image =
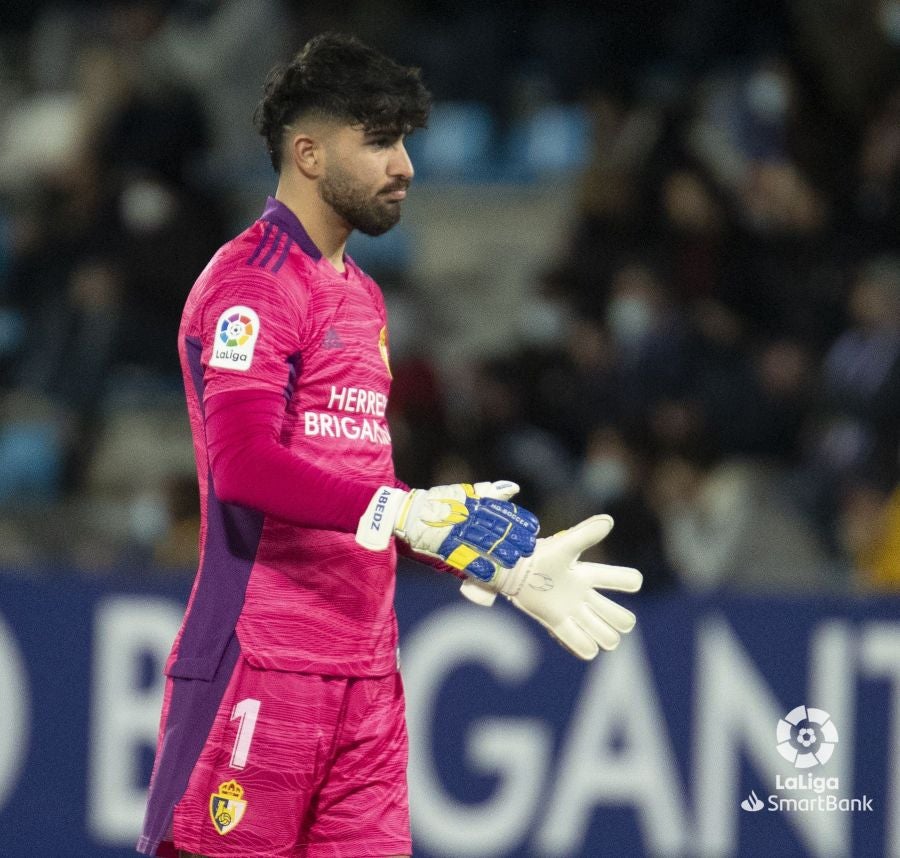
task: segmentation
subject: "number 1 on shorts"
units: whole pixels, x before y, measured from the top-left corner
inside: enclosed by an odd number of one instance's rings
[[[234,707],[230,720],[240,719],[230,763],[230,768],[243,769],[246,764],[261,704],[259,700],[248,698],[237,703]]]

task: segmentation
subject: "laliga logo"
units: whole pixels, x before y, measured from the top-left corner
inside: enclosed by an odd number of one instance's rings
[[[260,327],[257,313],[251,308],[235,305],[221,314],[217,323],[214,343],[209,362],[210,366],[247,372],[251,365],[256,341],[259,335]]]
[[[835,746],[839,740],[838,732],[829,714],[823,710],[800,705],[779,720],[776,730],[777,749],[781,755],[799,769],[811,768],[825,763],[831,758]]]

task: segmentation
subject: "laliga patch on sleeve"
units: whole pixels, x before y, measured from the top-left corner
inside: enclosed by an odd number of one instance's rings
[[[214,367],[242,371],[248,370],[252,363],[255,345],[259,332],[259,320],[255,311],[245,306],[235,306],[224,311],[219,318],[216,327],[212,352],[209,365]]]

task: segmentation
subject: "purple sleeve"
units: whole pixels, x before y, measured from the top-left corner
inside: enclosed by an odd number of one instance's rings
[[[279,435],[284,416],[285,404],[283,393],[260,390],[232,390],[214,394],[205,402],[205,423],[209,461],[216,494],[220,500],[254,509],[301,526],[355,533],[360,519],[380,483],[367,484],[345,478],[304,461],[279,443]]]

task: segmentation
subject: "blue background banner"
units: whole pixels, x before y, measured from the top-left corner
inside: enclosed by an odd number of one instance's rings
[[[446,577],[402,574],[397,599],[411,741],[410,785],[417,856],[563,856],[634,855],[861,856],[900,855],[900,600],[760,597],[635,597],[628,602],[639,614],[639,627],[617,652],[583,666],[505,603],[489,610],[467,604]],[[6,844],[26,856],[128,856],[138,831],[157,727],[162,665],[181,617],[189,583],[158,578],[139,583],[94,582],[63,573],[39,579],[0,577],[0,827]],[[840,735],[831,759],[822,766],[798,771],[777,752],[777,720],[801,704],[828,712]],[[871,811],[818,810],[867,797]],[[758,813],[740,808],[752,790],[764,804]]]

